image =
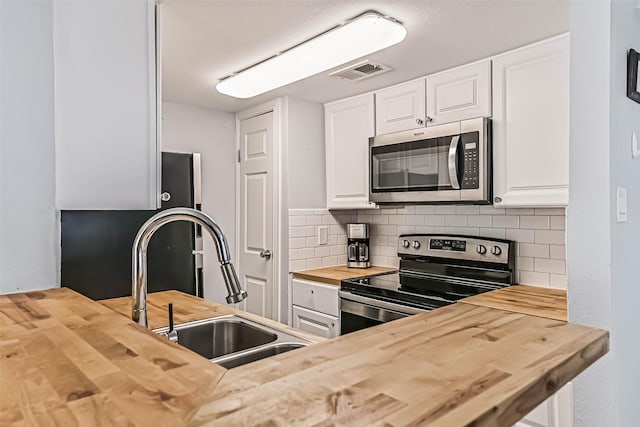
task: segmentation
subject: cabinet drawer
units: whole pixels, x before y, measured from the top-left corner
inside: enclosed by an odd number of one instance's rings
[[[339,300],[338,293],[339,287],[334,285],[329,285],[301,279],[293,279],[292,292],[292,303],[295,305],[324,313],[334,316],[339,316]]]
[[[333,316],[299,307],[295,306],[292,307],[293,321],[293,327],[300,330],[319,336],[327,338],[332,338],[339,335],[340,327],[339,319]]]

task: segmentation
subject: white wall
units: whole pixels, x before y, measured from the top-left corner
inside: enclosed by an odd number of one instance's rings
[[[163,151],[186,152],[201,152],[202,170],[202,210],[216,220],[226,235],[232,254],[234,254],[235,238],[235,116],[230,113],[170,102],[163,102]],[[227,295],[226,288],[220,271],[214,244],[211,238],[204,232],[204,297],[223,304]]]
[[[55,209],[54,123],[52,19],[52,6],[50,1],[35,1],[1,0],[0,8],[0,204],[0,293],[10,293],[59,286],[59,222]]]
[[[640,104],[626,97],[627,52],[631,47],[640,52],[640,8],[634,12],[634,1],[612,1],[611,6],[611,105],[610,162],[611,166],[610,193],[611,224],[612,314],[613,359],[616,371],[614,385],[614,400],[616,407],[616,424],[620,426],[640,426],[640,409],[638,405],[640,398],[640,333],[640,311],[637,306],[640,299],[640,274],[639,270],[640,250],[640,159],[631,159],[631,136],[634,131],[640,138]],[[614,210],[616,194],[615,189],[620,186],[628,189],[629,222],[617,224]]]
[[[640,291],[638,279],[638,243],[640,239],[640,160],[631,160],[631,129],[640,132],[640,105],[626,98],[626,51],[640,42],[640,18],[631,0],[616,1],[605,0],[597,2],[573,1],[571,6],[571,106],[570,185],[570,207],[567,212],[567,248],[569,312],[569,321],[611,330],[611,351],[574,381],[574,406],[575,426],[640,426],[640,412],[636,406],[640,392],[640,335],[637,328],[640,323],[640,313],[637,308]],[[615,188],[624,185],[629,191],[629,222],[615,223]]]
[[[308,102],[290,97],[285,98],[287,122],[288,190],[288,209],[322,209],[326,207],[326,183],[325,160],[324,125],[324,105]]]

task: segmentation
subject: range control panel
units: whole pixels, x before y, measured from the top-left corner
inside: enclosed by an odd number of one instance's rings
[[[415,256],[447,258],[508,264],[512,253],[515,249],[514,242],[496,239],[465,236],[426,234],[409,234],[399,236],[398,247],[398,256],[410,255]]]

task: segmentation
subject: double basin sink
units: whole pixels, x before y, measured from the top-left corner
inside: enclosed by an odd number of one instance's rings
[[[163,335],[169,339],[228,369],[310,345],[309,341],[299,338],[284,331],[234,314],[180,324],[175,326],[173,332],[166,328],[155,329],[153,332]]]

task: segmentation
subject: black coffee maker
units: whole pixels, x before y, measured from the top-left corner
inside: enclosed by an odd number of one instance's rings
[[[361,223],[357,224],[347,224],[347,242],[348,246],[347,250],[348,260],[347,266],[351,268],[366,268],[370,267],[369,252],[369,247],[370,243],[369,238],[369,225],[365,223]]]

